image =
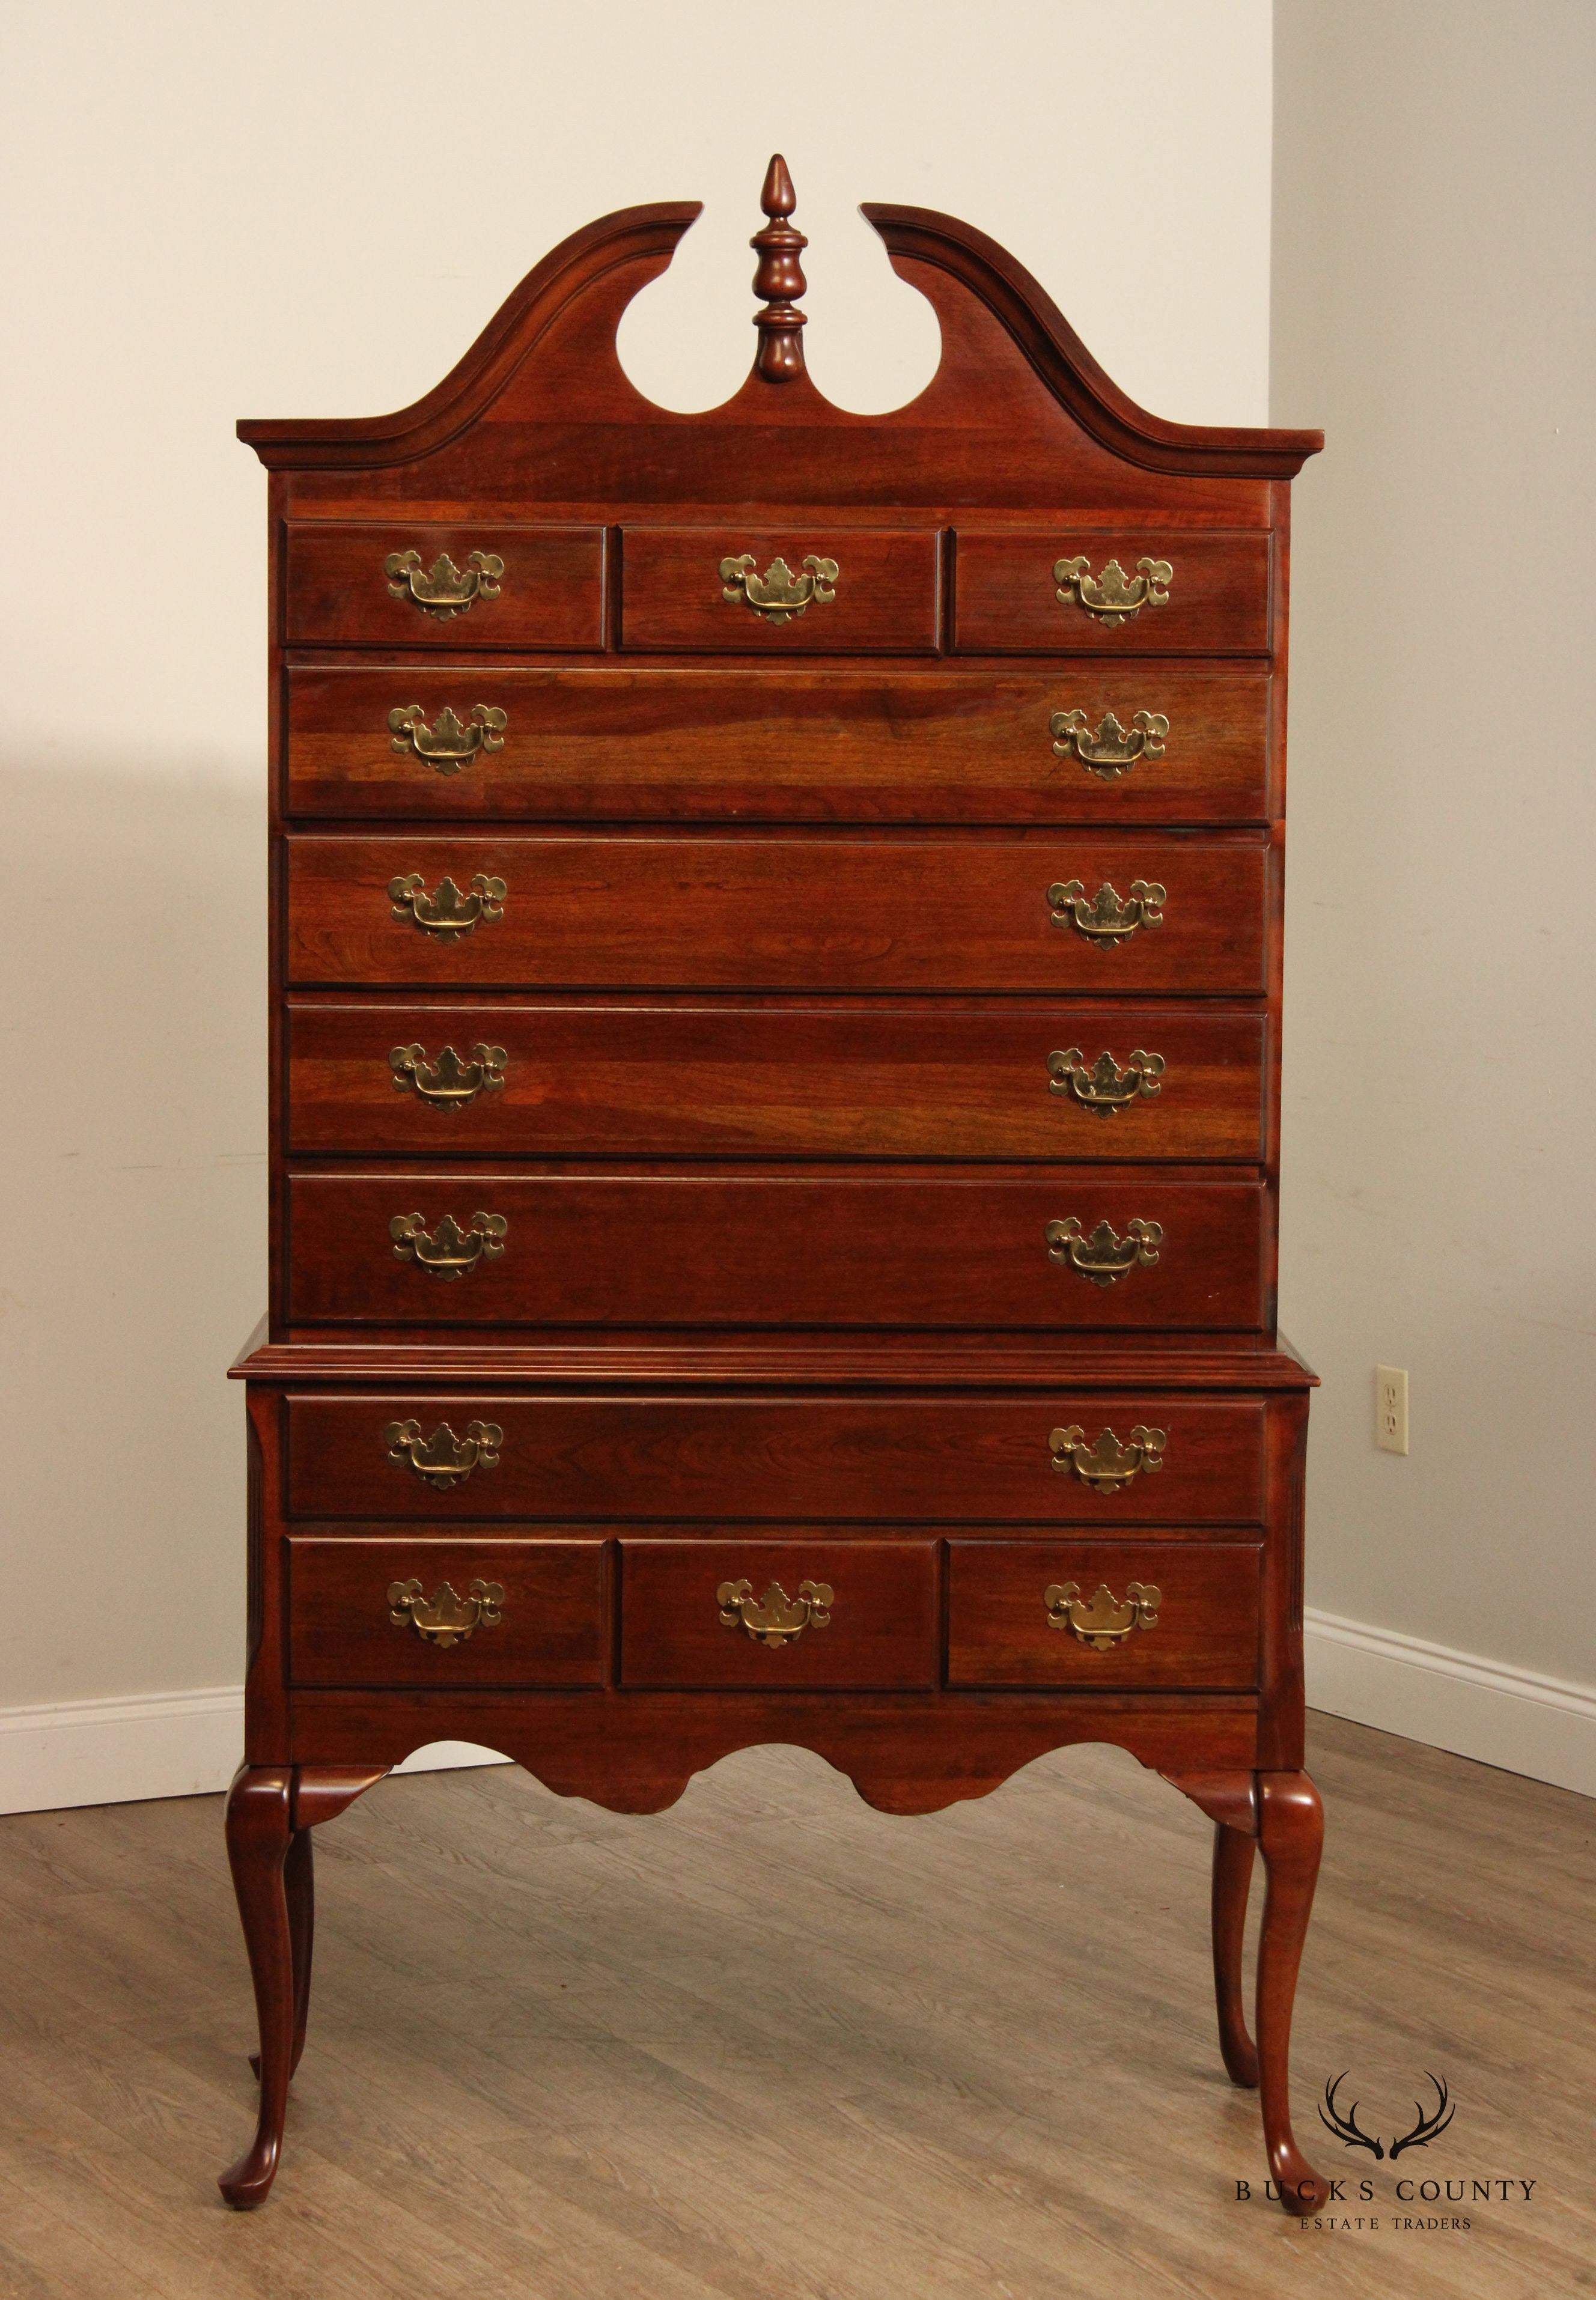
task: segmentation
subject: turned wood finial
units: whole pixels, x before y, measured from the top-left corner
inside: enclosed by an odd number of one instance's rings
[[[755,370],[768,381],[781,383],[805,372],[801,332],[806,318],[791,299],[805,293],[806,283],[798,258],[807,238],[789,221],[797,202],[785,160],[778,154],[772,157],[759,201],[768,222],[749,242],[760,257],[753,282],[755,294],[766,299],[765,307],[755,314],[754,323],[760,332]]]

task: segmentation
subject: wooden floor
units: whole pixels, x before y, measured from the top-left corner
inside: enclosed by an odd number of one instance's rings
[[[317,1835],[320,1892],[312,2039],[291,2099],[285,2171],[263,2212],[229,2214],[213,2181],[252,2127],[251,2009],[213,1797],[0,1820],[0,2291],[6,2295],[372,2300],[1040,2300],[1307,2295],[1550,2296],[1596,2291],[1596,2201],[1591,2172],[1596,1803],[1323,1718],[1309,1746],[1330,1827],[1297,2018],[1297,2128],[1324,2170],[1376,2182],[1378,2229],[1303,2230],[1263,2199],[1257,2104],[1224,2080],[1213,2031],[1207,1929],[1207,1827],[1191,1806],[1121,1754],[1096,1747],[1044,1760],[991,1798],[922,1820],[878,1816],[817,1759],[788,1749],[743,1753],[697,1782],[671,1814],[634,1820],[560,1801],[512,1767],[393,1780]],[[1458,2111],[1447,2135],[1391,2165],[1347,2152],[1317,2127],[1316,2095],[1343,2067],[1368,2129],[1404,2129],[1427,2068],[1447,2078]],[[1399,2205],[1414,2219],[1467,2217],[1467,2230],[1393,2226],[1391,2189],[1398,2178],[1534,2182],[1530,2200]]]

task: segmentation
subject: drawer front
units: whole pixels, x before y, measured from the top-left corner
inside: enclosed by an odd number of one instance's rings
[[[622,1540],[621,1678],[628,1687],[662,1688],[926,1688],[937,1682],[936,1547],[931,1540],[751,1542],[744,1540]]]
[[[297,1537],[288,1542],[289,1677],[296,1686],[325,1688],[394,1687],[434,1688],[597,1686],[603,1683],[606,1621],[605,1545],[600,1539],[427,1539],[400,1530],[347,1537]]]
[[[1122,654],[1265,654],[1270,647],[1270,535],[1060,527],[1031,533],[958,534],[956,543],[954,646],[957,652]]]
[[[1266,851],[1260,841],[1082,833],[964,839],[427,836],[375,839],[301,836],[289,840],[287,967],[293,983],[598,987],[1078,990],[1098,995],[1173,988],[1253,995],[1262,988]]]
[[[288,812],[304,817],[588,818],[898,821],[1258,821],[1267,817],[1268,676],[1263,665],[1200,668],[1166,662],[1124,667],[1097,660],[1056,673],[896,672],[889,679],[849,670],[539,668],[475,663],[291,669],[288,674]]]
[[[1035,1179],[849,1177],[468,1174],[402,1170],[385,1174],[297,1173],[288,1180],[288,1311],[292,1322],[422,1326],[940,1327],[1258,1329],[1264,1319],[1264,1192],[1255,1184],[1174,1185],[1099,1179],[1090,1169]]]
[[[383,645],[405,649],[535,648],[597,650],[603,644],[605,529],[596,526],[525,526],[483,520],[466,527],[421,522],[290,523],[288,530],[285,640],[288,645]]]
[[[1084,1525],[1105,1536],[1151,1522],[1178,1527],[1260,1521],[1265,1412],[1260,1400],[1062,1390],[1044,1396],[840,1398],[833,1396],[585,1396],[426,1391],[296,1396],[288,1400],[288,1510],[297,1518],[592,1521],[699,1520],[1062,1523]],[[1089,1481],[1090,1454],[1052,1441],[1078,1428],[1085,1448],[1107,1460],[1106,1429],[1129,1452],[1137,1428],[1164,1434],[1150,1465],[1116,1480]],[[497,1434],[485,1447],[472,1428]]]
[[[949,1544],[948,1676],[953,1687],[1162,1688],[1249,1689],[1258,1682],[1258,1625],[1261,1552],[1255,1544],[1186,1542],[954,1541]]]
[[[294,1002],[288,1010],[288,1148],[297,1154],[747,1155],[946,1158],[1256,1157],[1262,1112],[1262,1021],[1250,1014],[1124,1008],[901,1007],[852,1009],[500,1002],[464,1004]],[[1096,1083],[1051,1060],[1078,1046],[1088,1069],[1103,1048],[1158,1055],[1165,1067],[1156,1077],[1124,1070],[1124,1102],[1082,1103]]]
[[[820,653],[937,653],[939,634],[939,540],[937,531],[821,526],[773,529],[751,529],[735,519],[705,528],[627,528],[623,531],[621,644],[633,651],[810,654]]]

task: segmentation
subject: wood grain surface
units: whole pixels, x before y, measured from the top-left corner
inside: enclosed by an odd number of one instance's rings
[[[1195,1397],[1155,1390],[1100,1394],[1060,1389],[1032,1398],[795,1396],[762,1392],[726,1396],[414,1392],[289,1396],[286,1403],[286,1510],[294,1517],[404,1519],[655,1520],[1012,1521],[1086,1525],[1109,1534],[1123,1526],[1257,1523],[1263,1506],[1264,1409],[1256,1400]],[[496,1422],[504,1431],[497,1465],[440,1492],[389,1456],[386,1426],[415,1418],[428,1437],[445,1421],[459,1438],[473,1418]],[[1161,1467],[1107,1495],[1053,1466],[1049,1431],[1078,1422],[1093,1440],[1107,1427],[1124,1441],[1137,1424],[1166,1429]]]
[[[464,837],[292,838],[288,841],[287,970],[293,983],[926,990],[1071,990],[1105,997],[1149,989],[1251,994],[1261,990],[1266,853],[1261,842],[1092,832],[941,840],[922,838],[531,837],[480,831]],[[1055,922],[1050,888],[1077,882],[1088,901],[1107,883],[1124,904],[1136,880],[1165,887],[1160,924],[1140,923],[1116,945]],[[428,932],[394,904],[390,883],[416,873],[431,898],[447,874],[468,898],[479,875],[505,882],[497,910],[456,936]]]
[[[861,669],[673,665],[542,668],[482,658],[289,666],[287,671],[285,805],[295,817],[531,818],[945,822],[1260,822],[1269,816],[1269,672],[1266,664],[1082,659],[1053,668]],[[446,775],[394,742],[388,721],[391,710],[419,706],[429,728],[447,705],[464,722],[479,704],[506,712],[500,747]],[[1055,749],[1052,717],[1080,709],[1094,735],[1110,712],[1129,730],[1140,711],[1168,719],[1161,750],[1107,776]]]
[[[1096,1184],[1090,1172],[1001,1181],[940,1169],[913,1179],[730,1174],[714,1169],[691,1176],[396,1169],[380,1171],[293,1173],[288,1192],[290,1318],[297,1324],[464,1326],[977,1327],[995,1320],[1025,1329],[1259,1329],[1265,1321],[1263,1195],[1254,1185]],[[1048,1226],[1074,1215],[1088,1234],[1111,1215],[1121,1238],[1135,1217],[1161,1222],[1157,1260],[1099,1286],[1053,1254]],[[445,1218],[465,1232],[481,1212],[508,1226],[464,1275],[445,1277],[393,1241],[392,1223],[420,1213],[435,1253]]]
[[[469,1003],[297,997],[286,1007],[288,1153],[725,1157],[1136,1160],[1256,1152],[1262,1094],[1262,1034],[1254,1018],[1166,1009],[983,1002],[932,1010],[897,1002],[848,1007],[772,1004],[486,998]],[[1049,1064],[1055,1050],[1132,1050],[1132,1042],[1165,1060],[1157,1091],[1102,1115],[1085,1107]],[[499,1047],[503,1058],[468,1101],[430,1099],[415,1080],[438,1086],[437,1065],[446,1046],[469,1068],[480,1046]],[[394,1054],[422,1050],[396,1071]]]
[[[955,646],[959,652],[1122,654],[1261,654],[1270,646],[1269,538],[1257,534],[1190,536],[1127,526],[1099,529],[1061,523],[1045,532],[982,534],[962,526],[956,538]],[[1100,581],[1106,563],[1116,559],[1132,586],[1142,558],[1171,565],[1166,604],[1147,604],[1113,622],[1085,609],[1073,595],[1061,602],[1054,570],[1060,559],[1087,558],[1085,577]]]
[[[603,643],[605,532],[601,526],[528,526],[485,515],[455,525],[430,522],[398,512],[351,522],[294,521],[288,529],[284,638],[290,644],[383,646],[386,649],[598,648]],[[475,596],[462,611],[446,616],[427,612],[404,589],[397,596],[384,564],[390,554],[414,549],[426,576],[444,553],[464,575],[473,551],[503,560],[494,595]]]

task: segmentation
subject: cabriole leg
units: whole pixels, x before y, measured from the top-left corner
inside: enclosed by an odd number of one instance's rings
[[[226,2202],[241,2210],[259,2205],[269,2193],[280,2158],[289,2074],[294,2055],[296,1973],[284,1872],[290,1842],[291,1772],[288,1768],[243,1767],[235,1777],[228,1799],[226,1826],[228,1852],[255,1988],[260,2045],[258,2062],[260,2087],[257,2128],[250,2148],[219,2179]]]
[[[314,1915],[313,1846],[309,1828],[300,1828],[291,1833],[284,1867],[284,1886],[287,1902],[294,1982],[294,2025],[289,2074],[291,2079],[303,2056],[306,2032],[312,1967]],[[250,2065],[258,2078],[260,2071],[259,2053],[250,2054]]]
[[[1324,1820],[1318,1793],[1306,1773],[1262,1772],[1258,1775],[1260,1847],[1265,1863],[1266,1885],[1258,1961],[1256,2026],[1262,2116],[1271,2172],[1287,2211],[1314,2211],[1324,2202],[1329,2187],[1303,2157],[1292,2134],[1289,2101],[1289,2045],[1296,1982],[1321,1854]]]
[[[1255,1842],[1250,1834],[1220,1822],[1215,1831],[1212,1873],[1212,1944],[1218,2027],[1222,2056],[1229,2076],[1238,2086],[1255,2087],[1258,2084],[1258,2057],[1246,2024],[1242,1988],[1242,1954],[1249,1887],[1254,1863]]]

